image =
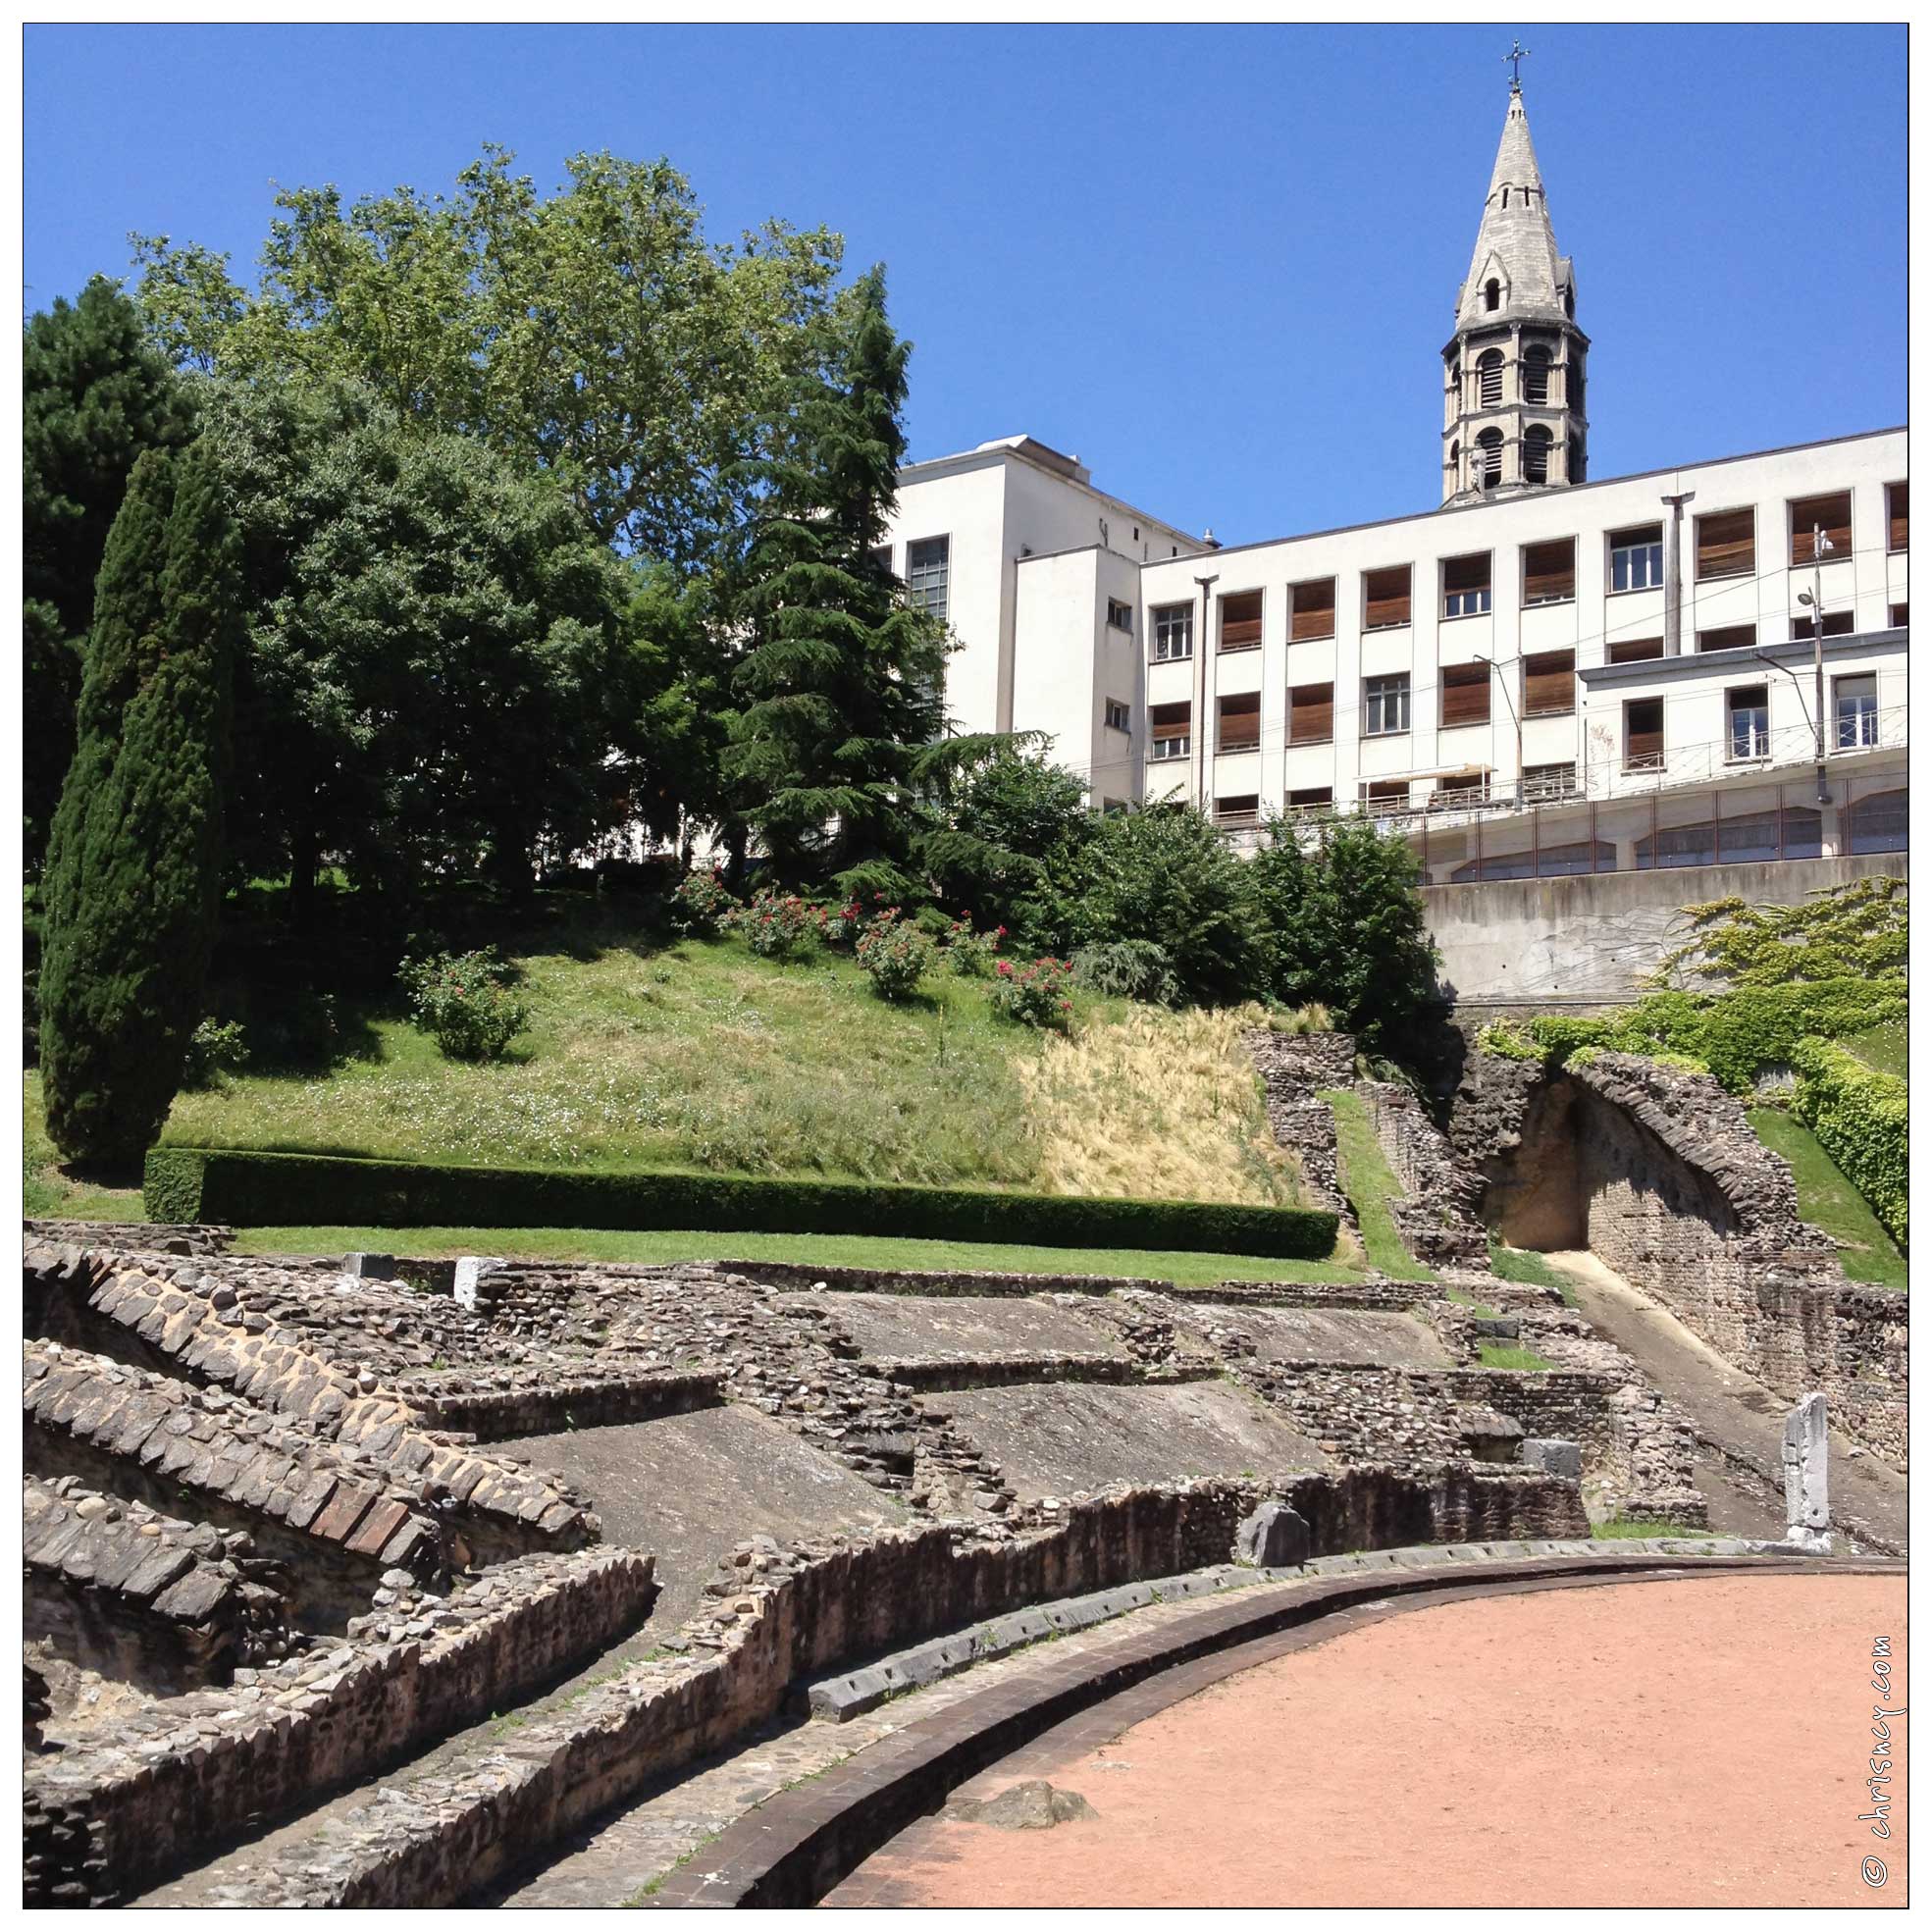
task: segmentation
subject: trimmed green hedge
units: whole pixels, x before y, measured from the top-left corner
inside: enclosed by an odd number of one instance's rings
[[[1870,1068],[1851,1052],[1821,1039],[1801,1042],[1791,1057],[1799,1077],[1791,1112],[1809,1130],[1844,1175],[1861,1194],[1903,1251],[1907,1245],[1907,1082]]]
[[[165,1146],[150,1150],[145,1167],[144,1211],[157,1221],[258,1226],[295,1225],[570,1227],[609,1229],[689,1228],[788,1233],[862,1234],[1060,1246],[1219,1252],[1300,1260],[1325,1259],[1333,1250],[1338,1219],[1332,1212],[1187,1202],[1055,1196],[894,1185],[648,1173],[624,1174],[468,1167],[328,1156]]]

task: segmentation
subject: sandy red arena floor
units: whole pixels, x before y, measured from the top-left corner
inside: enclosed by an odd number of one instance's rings
[[[1905,1906],[1906,1739],[1896,1723],[1888,1842],[1867,1824],[1873,1639],[1890,1639],[1894,1709],[1906,1705],[1905,1579],[1799,1576],[1629,1584],[1472,1601],[1396,1615],[1240,1674],[1136,1725],[1102,1749],[1034,1746],[961,1787],[954,1801],[977,1801],[1038,1776],[1083,1796],[1099,1816],[1018,1832],[932,1816],[902,1833],[824,1901],[835,1906]],[[1882,1885],[1860,1875],[1869,1858],[1883,1861]]]

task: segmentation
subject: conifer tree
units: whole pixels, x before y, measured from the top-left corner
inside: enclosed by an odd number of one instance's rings
[[[75,708],[85,637],[108,532],[120,507],[132,465],[144,449],[180,446],[190,435],[190,411],[181,383],[143,337],[141,317],[131,301],[107,278],[94,277],[72,305],[63,298],[28,320],[23,340],[24,801],[26,867],[38,870],[75,738]]]
[[[125,1174],[158,1134],[181,1076],[186,1042],[198,1019],[219,900],[223,787],[228,757],[230,696],[240,608],[239,547],[215,464],[193,448],[178,460],[152,452],[137,463],[104,556],[78,717],[78,741],[55,819],[48,863],[46,943],[40,985],[42,1066],[49,1134],[63,1154],[84,1170]]]
[[[875,267],[851,291],[842,340],[827,372],[800,386],[781,455],[757,466],[766,492],[755,515],[740,570],[735,603],[750,643],[734,678],[741,705],[725,768],[777,873],[795,882],[832,878],[848,894],[905,896],[923,824],[920,792],[926,750],[939,735],[945,633],[934,618],[909,605],[882,553],[905,441],[900,421],[910,346],[896,338],[886,317],[883,271]]]

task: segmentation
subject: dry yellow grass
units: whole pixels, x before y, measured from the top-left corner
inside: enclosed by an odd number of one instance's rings
[[[1049,1191],[1089,1196],[1157,1196],[1264,1206],[1294,1205],[1301,1199],[1299,1164],[1272,1139],[1257,1074],[1240,1039],[1243,1028],[1267,1022],[1260,1007],[1223,1012],[1171,1013],[1143,1008],[1115,1022],[1093,1020],[1070,1039],[1051,1039],[1037,1061],[1017,1062],[1031,1130],[1040,1148],[1041,1177]]]

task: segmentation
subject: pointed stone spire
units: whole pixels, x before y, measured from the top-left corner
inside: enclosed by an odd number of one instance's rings
[[[1468,276],[1457,292],[1455,333],[1442,351],[1445,376],[1442,449],[1442,497],[1446,504],[1581,483],[1587,475],[1585,362],[1590,342],[1575,323],[1576,292],[1571,263],[1557,253],[1544,188],[1518,83],[1514,81]],[[1513,67],[1525,52],[1518,46],[1507,59]]]
[[[1479,326],[1501,313],[1511,319],[1545,319],[1573,313],[1574,297],[1568,262],[1559,257],[1547,210],[1546,196],[1520,91],[1512,91],[1468,276],[1458,295],[1457,327]]]

